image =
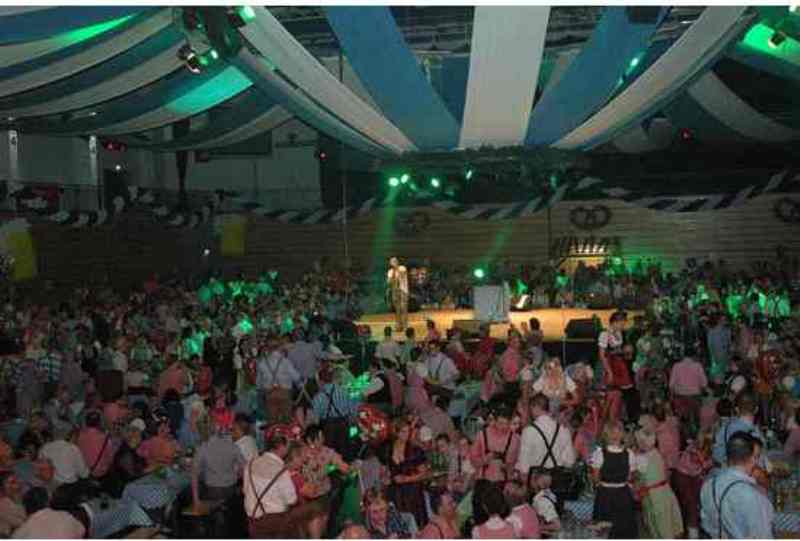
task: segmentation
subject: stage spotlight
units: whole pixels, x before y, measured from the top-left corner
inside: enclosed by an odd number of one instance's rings
[[[403,184],[407,184],[410,179],[410,175],[406,173],[407,174],[403,174],[400,178],[400,182]]]
[[[211,49],[209,54],[210,54],[211,59],[216,60],[219,58],[219,53],[215,50],[217,49]]]
[[[432,178],[430,181],[431,187],[435,188],[437,189],[441,187],[441,181],[437,178]]]
[[[481,280],[485,278],[486,276],[486,271],[482,268],[478,267],[473,270],[473,276],[477,279]]]
[[[632,69],[639,65],[640,60],[640,57],[638,56],[632,59],[629,65],[629,67]]]
[[[315,154],[316,159],[321,162],[325,162],[328,158],[328,154],[323,150],[317,150]]]
[[[188,44],[186,44],[180,48],[177,54],[178,58],[184,62],[188,70],[196,75],[202,72],[202,62],[195,50]]]
[[[396,187],[400,185],[400,180],[396,177],[391,177],[388,181],[389,185],[392,187]]]
[[[770,48],[776,48],[780,46],[787,38],[786,34],[782,31],[776,30],[769,39],[768,44]]]
[[[117,172],[121,172],[123,168],[122,167],[120,164],[116,164],[114,168],[115,171]]]
[[[465,179],[467,180],[471,180],[474,175],[474,170],[472,169],[467,169],[465,175]]]

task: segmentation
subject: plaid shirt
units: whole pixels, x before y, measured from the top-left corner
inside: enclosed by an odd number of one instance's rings
[[[355,416],[358,406],[358,402],[350,398],[348,392],[339,386],[329,383],[321,388],[312,401],[312,408],[317,418],[321,421],[343,417],[347,418],[351,418]]]
[[[61,358],[59,355],[52,353],[48,353],[40,358],[37,362],[37,368],[43,375],[48,383],[57,383],[60,381],[62,364]]]

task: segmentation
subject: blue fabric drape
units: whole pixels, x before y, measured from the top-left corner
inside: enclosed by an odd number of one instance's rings
[[[59,34],[122,17],[152,11],[156,11],[161,8],[142,6],[74,6],[72,7],[55,7],[37,11],[20,13],[0,17],[0,44],[4,44],[31,41],[47,38]]]
[[[387,150],[343,122],[320,106],[279,76],[269,67],[264,59],[255,55],[244,48],[238,55],[231,60],[232,64],[242,71],[264,95],[268,99],[284,107],[298,118],[326,134],[355,148],[374,155],[391,155]]]
[[[382,6],[357,7],[327,6],[325,10],[329,21],[350,63],[362,83],[386,117],[404,133],[418,148],[426,150],[449,150],[457,145],[460,132],[459,123],[433,88],[418,65],[417,59],[408,47],[388,7]]]
[[[137,45],[125,52],[109,60],[81,72],[75,75],[24,93],[14,94],[0,99],[0,110],[12,108],[28,107],[42,104],[54,99],[86,90],[106,80],[113,78],[154,57],[175,45],[184,38],[182,33],[174,27],[169,27],[160,32],[155,36]],[[136,89],[129,87],[128,92]]]
[[[651,23],[634,23],[630,21],[624,7],[606,7],[604,14],[586,45],[569,67],[558,83],[547,90],[535,107],[530,120],[525,146],[547,145],[555,142],[576,128],[608,101],[633,58],[645,51],[649,40],[669,11],[667,7],[662,8],[656,21]]]
[[[466,88],[469,75],[469,68],[470,62],[468,56],[460,56],[458,57],[447,57],[443,58],[441,68],[441,93],[442,99],[453,116],[460,123],[463,118],[466,99]]]
[[[181,69],[166,77],[139,90],[105,103],[95,108],[96,115],[83,117],[63,123],[45,122],[44,126],[36,126],[52,133],[93,132],[112,125],[127,121],[159,108],[205,83],[221,72],[224,67],[221,63],[207,69],[203,73],[196,75],[185,69]]]

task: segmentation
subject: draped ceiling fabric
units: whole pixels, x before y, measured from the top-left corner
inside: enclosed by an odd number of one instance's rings
[[[457,146],[459,138],[459,124],[428,80],[419,65],[417,59],[407,45],[389,8],[385,6],[353,7],[338,6],[326,6],[325,10],[329,22],[356,73],[385,116],[407,136],[420,150],[450,150]]]
[[[644,73],[625,90],[583,124],[558,141],[552,146],[566,150],[588,149],[608,141],[625,128],[655,112],[702,73],[725,51],[726,47],[744,31],[751,21],[743,16],[748,6],[733,6],[717,7],[707,7],[697,21]]]
[[[279,76],[264,58],[255,55],[244,48],[236,57],[232,59],[232,64],[236,66],[251,79],[256,86],[270,99],[281,105],[291,112],[300,119],[330,136],[365,152],[377,155],[389,155],[388,151],[384,148],[379,146],[323,109],[284,79]]]
[[[262,7],[254,7],[256,17],[254,23],[241,29],[242,34],[278,69],[292,82],[302,88],[312,98],[349,125],[357,127],[373,140],[398,154],[416,148],[406,136],[385,118],[374,110],[337,79],[299,43],[294,38],[268,10]]]
[[[84,9],[72,7],[49,7],[45,9],[26,10],[13,12],[0,16],[0,44],[5,44],[26,41],[30,41],[48,38],[54,35],[119,18],[152,11],[158,8],[142,6],[94,6],[90,9]]]
[[[723,54],[752,68],[800,82],[800,43],[789,36],[779,47],[767,47],[773,23],[764,18],[751,27],[743,6],[707,8],[677,40],[659,29],[670,8],[652,7],[648,17],[637,16],[623,7],[607,7],[587,43],[545,48],[549,7],[476,7],[470,52],[417,55],[410,49],[389,7],[328,7],[324,10],[348,64],[345,78],[339,81],[337,67],[318,61],[267,8],[254,7],[255,18],[238,29],[249,47],[236,57],[213,60],[199,75],[188,73],[177,53],[187,40],[170,7],[0,7],[0,115],[27,133],[115,136],[137,147],[169,152],[231,145],[270,130],[295,117],[338,140],[374,156],[389,157],[416,151],[444,151],[485,146],[551,146],[584,151],[608,143],[623,153],[654,152],[670,144],[678,128],[690,128],[701,141],[783,142],[798,139],[800,126],[784,115],[778,121],[758,109],[758,100],[717,78],[715,63]],[[150,141],[144,134],[207,112],[209,124],[166,141]],[[200,55],[208,50],[193,41]]]
[[[130,92],[155,81],[182,67],[183,63],[177,56],[178,50],[184,43],[180,33],[172,28],[167,28],[157,35],[106,62],[75,75],[25,93],[13,95],[0,100],[0,111],[7,116],[44,116],[83,108],[92,104],[106,101]]]
[[[713,72],[709,71],[698,80],[688,91],[689,95],[701,106],[720,122],[739,134],[751,139],[764,142],[783,142],[798,139],[800,135],[800,131],[785,126],[760,113],[739,97],[718,78]]]
[[[133,25],[97,46],[82,49],[78,52],[59,61],[44,64],[40,67],[9,77],[10,68],[0,70],[0,97],[6,96],[44,85],[106,61],[155,35],[172,23],[172,13],[168,10],[164,10],[139,24]]]
[[[525,6],[505,7],[479,6],[475,8],[469,74],[464,115],[461,128],[459,148],[479,147],[488,143],[498,147],[520,145],[524,139],[539,77],[550,11],[549,6]]]
[[[625,7],[607,7],[600,21],[586,44],[557,83],[550,87],[540,99],[531,115],[526,141],[527,146],[551,144],[576,128],[608,100],[632,59],[644,51],[650,39],[667,13],[668,8],[662,8],[655,20],[649,23],[635,23],[630,20]]]

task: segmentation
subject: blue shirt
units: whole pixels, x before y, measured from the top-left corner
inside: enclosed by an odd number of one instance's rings
[[[727,464],[726,449],[727,440],[737,432],[746,432],[760,439],[763,445],[766,446],[766,439],[759,429],[750,422],[738,417],[736,417],[721,425],[716,434],[712,453],[712,457],[714,461],[722,465]]]
[[[754,479],[737,468],[732,467],[719,470],[708,476],[702,487],[700,496],[701,508],[701,524],[704,531],[714,539],[725,538],[739,539],[750,538],[773,538],[772,525],[774,518],[774,510],[770,501],[758,488]],[[731,487],[723,499],[722,497],[727,487]]]

